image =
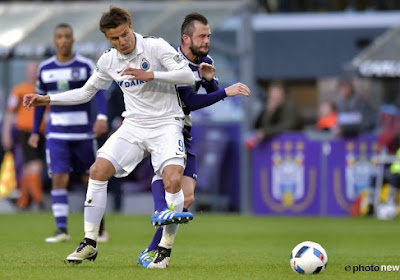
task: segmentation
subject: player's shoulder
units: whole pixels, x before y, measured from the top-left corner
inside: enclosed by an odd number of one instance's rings
[[[80,54],[76,54],[75,59],[75,61],[81,64],[87,65],[91,68],[95,67],[94,66],[94,64],[93,60],[88,57],[84,56]]]
[[[154,42],[152,41],[156,42],[160,40],[160,39],[163,40],[161,37],[154,36],[148,35],[141,35],[144,41],[145,40],[147,42]]]
[[[53,56],[41,62],[38,67],[38,71],[42,71],[40,70],[45,69],[55,67],[56,63],[56,56]]]
[[[160,37],[144,35],[142,35],[144,44],[147,46],[145,47],[161,47],[170,46],[168,42],[164,39]]]
[[[100,57],[97,63],[99,65],[105,66],[108,67],[110,66],[112,61],[117,57],[117,52],[115,48],[110,48],[106,50],[105,50]]]
[[[208,56],[204,56],[200,57],[200,61],[198,62],[202,63],[203,62],[214,65],[214,62],[211,56],[207,55]]]

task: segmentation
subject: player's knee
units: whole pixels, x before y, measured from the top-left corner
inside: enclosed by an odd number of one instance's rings
[[[94,180],[104,181],[108,181],[109,180],[109,176],[108,178],[107,173],[101,165],[96,162],[90,167],[90,175],[89,177]]]
[[[180,189],[181,176],[179,176],[179,173],[170,173],[169,175],[164,178],[164,183],[165,189],[169,192],[174,193],[179,191]]]

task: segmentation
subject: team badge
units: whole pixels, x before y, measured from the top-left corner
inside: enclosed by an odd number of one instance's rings
[[[173,58],[176,62],[177,63],[179,64],[183,59],[182,54],[181,56],[178,52],[178,54],[176,54]]]
[[[146,71],[150,68],[150,64],[148,60],[144,58],[143,58],[141,62],[140,66],[142,70]]]
[[[80,68],[72,68],[71,72],[71,76],[72,80],[76,81],[80,79]]]

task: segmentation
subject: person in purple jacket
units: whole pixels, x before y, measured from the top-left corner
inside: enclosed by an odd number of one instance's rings
[[[51,193],[53,214],[57,227],[55,234],[44,240],[49,243],[67,242],[70,238],[67,229],[67,224],[69,209],[67,188],[71,171],[80,175],[87,186],[89,168],[95,160],[97,148],[96,137],[106,133],[108,129],[106,106],[106,99],[103,91],[99,91],[96,95],[97,113],[97,119],[93,122],[90,102],[84,104],[71,106],[50,106],[48,123],[46,131],[46,158],[49,175],[52,179],[52,188]],[[71,26],[63,23],[56,26],[54,32],[54,42],[57,54],[42,62],[39,67],[36,89],[36,93],[44,95],[53,95],[68,90],[82,87],[91,75],[95,65],[90,59],[73,52],[73,31]],[[39,128],[45,112],[45,107],[35,107],[34,114],[34,124],[32,133],[29,139],[29,144],[33,147],[37,147],[39,139]],[[106,241],[106,232],[104,231],[99,234]]]
[[[191,134],[192,122],[190,112],[196,110],[209,106],[227,97],[238,95],[249,96],[250,92],[249,88],[240,82],[225,88],[220,88],[216,76],[216,71],[213,60],[208,54],[210,46],[210,27],[206,17],[198,13],[190,13],[185,17],[181,27],[181,44],[177,51],[188,61],[190,68],[195,76],[195,84],[192,86],[177,86],[183,109],[185,116],[183,133],[187,157],[186,165],[181,183],[181,186],[184,193],[184,207],[183,211],[187,211],[194,201],[194,192],[196,184],[197,176],[196,154],[192,146],[192,138]],[[153,225],[160,226],[155,233],[153,239],[149,245],[138,257],[138,263],[147,268],[152,261],[159,256],[156,253],[158,245],[163,235],[169,233],[161,227],[171,223],[168,216],[164,216],[157,219]],[[156,213],[161,211],[166,208],[163,182],[160,176],[154,175],[152,182],[152,190]],[[197,94],[201,86],[208,94]],[[182,220],[182,224],[188,221]]]

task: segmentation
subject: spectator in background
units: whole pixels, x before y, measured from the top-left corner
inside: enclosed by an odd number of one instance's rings
[[[376,114],[370,104],[356,93],[355,92],[353,84],[351,80],[343,79],[339,81],[338,88],[338,97],[336,101],[336,105],[338,113],[338,126],[335,132],[335,135],[349,137],[358,135],[361,133],[373,130],[376,125]]]
[[[41,208],[42,200],[42,175],[44,164],[44,134],[45,122],[41,125],[38,136],[38,149],[34,149],[28,145],[28,140],[33,127],[33,110],[25,110],[23,106],[23,95],[30,93],[35,92],[35,87],[37,75],[38,63],[34,61],[29,61],[26,67],[26,81],[15,86],[12,90],[8,100],[7,111],[4,118],[4,122],[2,132],[2,146],[5,151],[10,151],[14,147],[13,132],[14,123],[17,130],[17,142],[21,147],[23,154],[23,163],[22,177],[19,184],[20,188],[20,195],[17,201],[17,206],[21,209],[26,209],[29,205],[31,198],[33,203],[32,205],[33,209],[38,210]]]
[[[380,119],[378,139],[378,152],[383,155],[387,154],[400,156],[400,150],[398,150],[399,145],[400,123],[400,110],[395,104],[385,104],[381,106],[380,115]],[[383,172],[384,172],[383,176],[384,182],[386,181],[390,184],[389,197],[389,204],[394,204],[394,198],[397,194],[397,190],[400,186],[400,163],[395,163],[391,164],[388,162],[384,164]],[[373,215],[376,209],[374,209],[374,204],[375,196],[380,194],[375,194],[377,176],[375,174],[371,176],[370,183],[368,203],[368,210],[367,215]]]
[[[296,125],[296,112],[295,107],[292,101],[288,99],[288,95],[283,83],[280,81],[275,81],[270,84],[266,91],[267,99],[263,109],[257,118],[254,126],[255,132],[253,136],[245,142],[248,148],[252,148],[264,140],[289,130],[295,129]]]
[[[320,131],[331,131],[337,128],[337,113],[336,106],[333,102],[329,101],[325,101],[320,104],[319,109],[319,117],[318,121],[315,126],[315,130],[316,129]]]

